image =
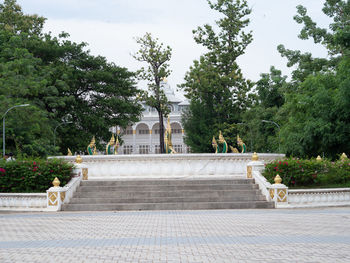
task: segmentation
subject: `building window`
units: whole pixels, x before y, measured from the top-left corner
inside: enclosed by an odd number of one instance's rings
[[[183,152],[182,145],[173,145],[173,149],[178,153],[182,153]]]
[[[133,150],[133,146],[131,145],[125,145],[123,149],[123,154],[132,154]]]
[[[140,135],[149,134],[149,130],[147,129],[142,129],[144,130],[139,130],[139,133]]]
[[[155,152],[156,154],[160,154],[160,145],[155,145]],[[158,129],[158,131],[159,131],[159,130]]]
[[[175,134],[181,134],[182,133],[182,129],[172,129],[172,133]]]
[[[127,135],[133,134],[133,130],[131,129],[127,129],[126,132]]]
[[[149,145],[140,145],[139,148],[139,154],[149,154],[150,149]]]
[[[182,129],[171,129],[171,132],[174,134],[181,134],[182,133]],[[155,132],[153,133],[158,134],[160,133],[160,130],[159,129],[155,129]],[[164,131],[164,133],[166,129],[165,127]]]

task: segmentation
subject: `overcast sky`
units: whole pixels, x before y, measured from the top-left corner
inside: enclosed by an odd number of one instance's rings
[[[129,55],[137,51],[138,47],[133,38],[144,35],[146,31],[151,33],[163,43],[172,47],[173,55],[170,62],[172,73],[168,80],[172,87],[182,83],[185,73],[194,60],[198,58],[205,50],[194,42],[192,34],[193,29],[206,23],[213,24],[218,14],[209,8],[206,0],[17,0],[23,9],[24,13],[41,15],[47,18],[45,31],[51,31],[55,36],[62,31],[69,32],[71,41],[80,42],[87,42],[92,54],[105,56],[108,60],[131,70],[136,70],[141,66]],[[310,15],[321,25],[327,27],[329,20],[321,11],[324,0],[247,0],[252,10],[250,28],[253,32],[254,40],[246,50],[246,54],[239,59],[239,63],[246,78],[258,80],[261,73],[268,72],[271,64],[280,69],[287,75],[291,72],[286,66],[286,60],[280,56],[277,50],[277,44],[283,44],[288,48],[311,52],[316,56],[327,56],[327,53],[323,47],[312,42],[298,39],[297,36],[301,28],[292,18],[296,13],[296,6],[300,4],[306,6]]]

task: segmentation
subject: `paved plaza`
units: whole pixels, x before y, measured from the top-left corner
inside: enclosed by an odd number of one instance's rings
[[[0,262],[350,262],[350,208],[339,208],[280,210],[220,210],[186,211],[106,212],[92,212],[26,213],[0,213]]]

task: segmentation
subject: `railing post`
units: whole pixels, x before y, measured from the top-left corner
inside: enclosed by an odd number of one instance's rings
[[[56,177],[52,183],[53,185],[53,187],[49,188],[47,191],[47,209],[50,211],[57,211],[61,210],[61,206],[64,201],[66,192],[65,193],[66,190],[59,186],[60,184],[60,182],[58,178]]]
[[[83,161],[80,155],[78,155],[75,160],[75,171],[74,171],[77,176],[80,176],[82,173],[83,177],[82,180],[88,180],[88,169],[86,165],[82,163]]]
[[[252,161],[250,161],[247,165],[247,172],[246,174],[247,178],[253,178],[253,172],[256,171],[262,172],[264,168],[264,163],[260,161],[259,160],[258,154],[255,151],[254,154],[252,156]]]
[[[288,205],[288,188],[286,185],[282,184],[282,180],[280,176],[277,174],[275,178],[274,177],[275,184],[271,185],[269,191],[271,199],[275,202],[275,206],[277,207],[281,206]]]

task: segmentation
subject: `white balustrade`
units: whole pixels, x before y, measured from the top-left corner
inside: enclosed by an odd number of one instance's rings
[[[46,209],[46,194],[44,193],[0,193],[0,210],[8,210],[31,211],[42,211]]]
[[[84,165],[88,166],[89,174],[89,178],[93,179],[104,178],[125,178],[129,177],[134,178],[140,177],[153,178],[176,178],[192,176],[194,177],[203,176],[241,176],[245,174],[246,169],[246,165],[251,159],[251,153],[244,154],[172,154],[174,155],[164,154],[134,155],[104,155],[82,156]],[[259,154],[260,160],[266,162],[285,157],[284,154]],[[75,160],[75,156],[54,157],[61,158],[73,163]]]
[[[305,189],[289,190],[289,205],[293,207],[304,207],[327,206],[333,206],[350,205],[350,188],[334,188],[330,189]]]

